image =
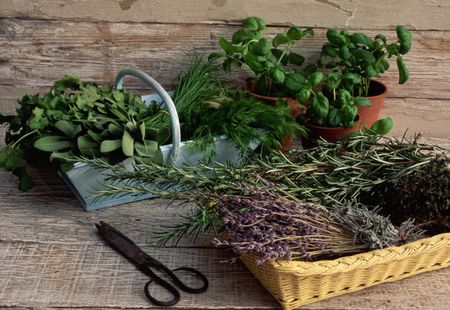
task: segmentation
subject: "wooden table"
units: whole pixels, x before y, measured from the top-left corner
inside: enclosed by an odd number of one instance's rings
[[[65,185],[52,174],[45,171],[33,171],[35,187],[25,194],[17,190],[15,177],[6,173],[0,173],[0,308],[25,309],[80,309],[157,308],[148,303],[142,290],[147,278],[102,241],[97,234],[93,224],[101,220],[105,220],[126,233],[147,251],[172,267],[185,265],[201,269],[210,279],[210,288],[206,293],[198,295],[182,294],[181,302],[175,307],[186,309],[278,309],[278,304],[239,261],[233,264],[225,261],[233,256],[225,250],[209,248],[207,236],[193,245],[187,239],[176,247],[170,246],[159,249],[150,246],[152,234],[160,225],[169,224],[177,214],[188,211],[189,207],[169,206],[165,200],[153,200],[133,203],[92,212],[85,212]],[[382,285],[307,306],[302,309],[450,309],[450,267],[396,282]]]

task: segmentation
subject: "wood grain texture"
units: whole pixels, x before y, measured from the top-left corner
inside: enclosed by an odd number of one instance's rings
[[[0,43],[2,47],[0,55],[0,104],[2,109],[11,109],[9,105],[15,103],[15,98],[8,92],[16,86],[20,93],[43,89],[70,72],[77,74],[83,79],[102,83],[107,82],[111,83],[119,70],[128,67],[139,69],[150,74],[166,87],[170,88],[180,70],[187,66],[193,51],[206,54],[218,48],[217,41],[220,36],[230,37],[236,26],[194,24],[190,25],[179,25],[124,23],[86,22],[10,19],[0,19]],[[436,99],[450,99],[448,80],[450,76],[450,31],[413,31],[414,42],[412,50],[404,58],[411,72],[410,80],[404,85],[399,85],[395,61],[391,61],[392,67],[382,78],[389,88],[389,97],[431,98]],[[325,39],[325,30],[317,29],[315,36],[301,41],[295,49],[306,56],[311,63],[315,60]],[[131,79],[127,84],[130,88],[145,90],[145,86]],[[225,76],[233,80],[245,78],[248,73],[243,72]],[[271,27],[268,32],[269,35],[286,30],[278,27]],[[378,31],[368,31],[369,35],[374,36]],[[396,35],[389,30],[388,34],[392,39]]]
[[[187,2],[183,0],[158,1],[154,0],[35,0],[3,0],[0,9],[0,17],[14,17],[28,19],[88,20],[93,21],[155,23],[232,23],[239,22],[248,16],[260,16],[271,24],[296,24],[313,27],[345,27],[363,29],[383,29],[392,28],[399,24],[405,24],[415,29],[426,30],[435,29],[450,30],[450,21],[448,17],[450,10],[450,4],[446,0],[428,1],[414,0],[408,1],[404,0],[396,1],[382,0],[378,1],[366,0],[341,0],[337,1],[319,0],[280,0],[276,1],[266,0],[191,0]]]
[[[413,30],[413,50],[404,58],[411,71],[411,79],[406,85],[398,86],[396,69],[392,68],[382,79],[390,89],[382,115],[394,117],[395,126],[392,134],[399,137],[408,127],[410,135],[420,131],[425,142],[436,143],[450,150],[450,20],[450,5],[448,1],[299,0],[262,1],[214,0],[171,1],[117,0],[0,0],[0,113],[12,114],[20,97],[26,93],[47,92],[52,83],[70,71],[85,80],[111,83],[120,69],[130,67],[145,71],[153,76],[167,88],[171,87],[178,72],[187,66],[189,55],[192,51],[206,54],[216,49],[219,36],[230,37],[242,19],[252,15],[261,16],[269,22],[268,34],[273,35],[291,24],[316,27],[316,35],[301,42],[296,49],[312,60],[316,57],[325,39],[325,28],[334,27],[366,30],[369,35],[386,32],[393,39],[395,25],[404,24]],[[220,262],[231,258],[231,252],[207,247],[210,236],[203,236],[194,244],[188,239],[183,240],[176,249],[173,243],[162,249],[150,247],[156,227],[172,223],[176,216],[189,212],[189,206],[168,205],[165,200],[149,200],[91,212],[84,212],[69,190],[52,172],[33,169],[32,174],[35,187],[27,193],[18,192],[15,177],[0,171],[0,308],[26,309],[158,309],[145,300],[142,289],[147,278],[99,239],[92,225],[102,219],[121,229],[153,255],[172,266],[189,265],[200,269],[208,275],[212,286],[206,294],[196,295],[182,294],[182,300],[175,309],[275,309],[279,306],[241,263],[232,264]],[[413,309],[450,309],[450,269],[448,268],[385,284],[304,307],[301,309],[366,309],[406,310]],[[143,84],[131,79],[125,85],[141,94],[150,92]],[[225,79],[242,81],[248,72],[244,71]],[[4,129],[0,127],[0,149],[3,145]]]
[[[0,308],[9,307],[16,309],[31,307],[40,309],[67,308],[87,309],[144,308],[158,309],[145,300],[142,289],[146,278],[122,257],[116,253],[99,238],[92,224],[104,219],[122,230],[151,254],[173,267],[183,265],[194,266],[207,274],[210,280],[210,288],[207,293],[198,295],[182,294],[182,302],[175,308],[192,309],[274,309],[278,307],[275,302],[239,261],[235,264],[223,263],[232,256],[228,251],[206,248],[167,248],[157,249],[149,246],[149,239],[157,223],[162,224],[169,223],[179,211],[176,207],[166,208],[164,201],[156,200],[131,204],[93,212],[84,212],[64,186],[50,174],[35,170],[33,177],[38,185],[29,193],[19,193],[13,180],[8,174],[0,173],[0,267]],[[450,286],[450,269],[447,268],[396,282],[385,284],[304,307],[302,309],[443,309],[450,303],[447,292]],[[416,289],[420,282],[421,290]]]

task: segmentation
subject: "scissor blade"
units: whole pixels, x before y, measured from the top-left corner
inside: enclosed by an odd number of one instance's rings
[[[122,233],[108,224],[100,220],[100,224],[95,224],[95,225],[99,232],[103,237],[111,246],[125,257],[134,264],[139,267],[145,265],[152,258],[142,250],[130,239]]]

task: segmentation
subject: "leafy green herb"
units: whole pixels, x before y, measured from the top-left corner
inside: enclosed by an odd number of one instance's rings
[[[377,215],[381,211],[349,202],[362,200],[367,195],[375,197],[379,187],[384,188],[394,184],[406,184],[400,180],[414,180],[419,166],[428,171],[433,167],[432,162],[445,156],[445,151],[437,147],[408,140],[382,137],[372,132],[368,134],[357,134],[337,143],[321,141],[317,147],[306,150],[294,150],[286,154],[275,153],[270,156],[253,160],[239,169],[228,165],[219,165],[214,168],[206,166],[163,167],[155,165],[137,165],[134,171],[129,171],[123,166],[112,167],[106,163],[96,160],[90,162],[113,170],[110,179],[125,182],[126,186],[121,188],[113,186],[97,193],[96,196],[113,195],[120,195],[124,193],[142,194],[153,193],[164,197],[177,198],[196,203],[198,208],[208,213],[203,222],[199,222],[200,218],[196,211],[190,216],[183,219],[183,223],[159,235],[158,239],[160,243],[172,237],[186,235],[191,227],[197,232],[218,229],[217,210],[211,207],[211,200],[221,194],[240,195],[242,187],[235,184],[244,184],[271,189],[281,192],[287,197],[293,197],[325,206],[343,223],[352,224],[352,229],[359,238],[371,244],[381,246],[391,242],[402,242],[419,237],[422,233],[418,228],[423,226],[423,213],[411,213],[396,222],[398,234],[391,228],[381,229],[390,222]],[[442,187],[426,186],[428,194],[423,196],[430,201],[430,205],[425,208],[429,210],[442,208],[436,204],[449,197],[446,182],[442,182]],[[420,205],[424,200],[417,201],[414,207],[414,199],[410,199],[408,203],[414,210],[424,210]],[[448,202],[440,211],[440,215],[448,214]],[[177,183],[176,192],[170,187]],[[428,195],[435,190],[436,196]],[[425,212],[427,222],[429,213]],[[146,186],[152,182],[152,187]],[[410,220],[415,220],[414,226]],[[448,172],[444,177],[448,179]]]
[[[292,48],[295,43],[308,35],[313,35],[312,28],[302,29],[296,26],[290,27],[286,33],[278,33],[271,41],[264,37],[263,31],[266,27],[266,23],[259,17],[247,17],[243,23],[243,27],[235,32],[232,36],[231,42],[222,37],[219,40],[219,44],[222,49],[222,52],[215,52],[209,55],[209,60],[223,59],[222,65],[225,72],[229,72],[244,65],[255,73],[256,90],[259,94],[268,95],[272,95],[280,97],[287,96],[295,97],[298,90],[302,88],[305,79],[305,75],[285,66],[288,65],[301,66],[305,60],[303,56],[293,51]]]
[[[137,148],[146,150],[148,145],[152,146],[152,152],[140,152],[140,156],[136,160],[149,161],[154,159],[161,163],[161,157],[158,152],[153,150],[156,140],[165,140],[164,136],[170,135],[168,128],[162,127],[155,129],[149,126],[154,118],[158,117],[163,112],[156,106],[147,107],[139,96],[135,96],[126,90],[113,90],[108,86],[99,87],[94,84],[82,82],[75,75],[68,75],[63,79],[56,82],[48,93],[43,95],[25,95],[19,102],[16,115],[10,116],[2,116],[0,120],[8,126],[6,137],[7,146],[2,152],[2,168],[12,172],[20,177],[20,188],[25,189],[31,186],[26,174],[24,157],[33,162],[31,154],[40,151],[47,153],[46,161],[49,156],[53,159],[63,160],[80,155],[92,157],[107,156],[111,162],[118,162],[134,154]],[[122,148],[113,147],[108,141],[117,141],[121,142]],[[18,159],[9,159],[13,156]]]
[[[388,43],[385,35],[379,34],[373,39],[362,33],[350,33],[346,30],[338,31],[334,29],[328,29],[327,34],[328,42],[323,45],[321,54],[318,63],[319,67],[330,70],[334,73],[339,73],[343,78],[339,87],[347,90],[354,96],[369,96],[370,86],[370,82],[373,78],[381,76],[385,71],[389,69],[389,63],[386,59],[396,56],[396,61],[399,73],[399,83],[403,84],[409,79],[409,72],[403,61],[401,55],[408,53],[412,45],[412,33],[403,26],[396,26],[396,32],[398,40],[393,43]],[[344,78],[350,74],[355,77],[350,79]],[[338,87],[328,87],[329,91]]]

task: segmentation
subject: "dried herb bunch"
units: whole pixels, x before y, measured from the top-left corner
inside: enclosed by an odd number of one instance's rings
[[[195,204],[194,211],[172,227],[158,234],[157,241],[160,245],[173,238],[179,238],[187,234],[197,234],[202,232],[228,230],[230,235],[240,233],[235,227],[227,227],[231,222],[224,223],[227,219],[242,220],[267,214],[272,222],[274,215],[271,209],[274,200],[296,204],[298,209],[308,210],[307,205],[300,201],[307,201],[325,207],[317,207],[316,212],[331,222],[346,228],[341,231],[352,236],[352,245],[362,245],[367,249],[379,248],[414,240],[422,236],[424,232],[417,229],[423,226],[421,222],[423,209],[420,205],[415,205],[415,212],[392,224],[390,219],[380,214],[382,210],[359,203],[362,198],[376,190],[383,184],[399,184],[406,178],[413,179],[421,169],[428,169],[438,161],[446,158],[443,150],[431,145],[417,143],[417,139],[410,141],[404,138],[400,140],[372,135],[355,135],[340,143],[321,142],[316,148],[305,150],[295,150],[287,154],[273,153],[270,157],[254,159],[251,163],[239,168],[219,164],[214,168],[203,165],[197,166],[187,165],[181,168],[153,165],[137,165],[132,172],[121,166],[112,167],[106,163],[94,162],[112,170],[111,179],[122,182],[121,186],[113,186],[95,195],[119,195],[127,193],[139,194],[155,193],[165,197],[181,199]],[[301,257],[302,252],[297,249],[278,248],[276,244],[263,245],[273,250],[279,255]],[[264,222],[242,222],[243,227],[260,227]],[[253,251],[254,247],[250,250],[251,242],[242,244],[236,251]],[[427,200],[433,201],[434,189],[429,187]],[[284,218],[296,220],[283,206]],[[448,190],[442,189],[440,199],[448,199]],[[265,200],[257,197],[273,194],[278,197]],[[251,205],[267,207],[252,209],[247,206],[249,201],[255,201]],[[276,226],[281,224],[267,223],[263,225]],[[272,240],[278,240],[278,230]],[[172,189],[173,184],[177,184],[176,192]],[[236,200],[245,205],[236,206]],[[237,234],[234,241],[241,242]],[[231,239],[227,237],[228,244],[232,246]],[[228,212],[222,207],[231,206]],[[254,196],[250,193],[249,188],[253,189]],[[364,203],[372,204],[370,199]],[[299,230],[292,230],[293,235]],[[328,249],[326,243],[323,251]]]
[[[448,167],[450,163],[448,158],[442,157],[431,161],[429,164],[422,166],[412,173],[400,178],[395,182],[389,181],[375,187],[371,193],[362,198],[370,203],[379,205],[384,215],[389,215],[395,225],[409,218],[414,218],[418,223],[422,223],[427,230],[433,233],[440,233],[450,231],[450,171]]]
[[[224,194],[220,196],[216,206],[223,222],[223,240],[213,239],[213,245],[231,247],[238,256],[247,253],[258,254],[258,263],[277,258],[311,260],[320,257],[358,252],[367,246],[355,244],[353,232],[341,225],[327,218],[328,213],[325,208],[311,203],[300,201],[294,198],[288,198],[259,187],[239,184],[243,190],[241,195],[230,195]]]
[[[338,143],[320,141],[317,147],[305,151],[297,149],[287,154],[275,153],[270,157],[260,159],[258,163],[246,168],[258,173],[299,198],[319,203],[327,206],[332,204],[336,201],[351,200],[359,197],[363,193],[372,193],[377,185],[391,183],[397,184],[404,178],[414,175],[419,168],[425,169],[432,166],[434,162],[446,158],[445,150],[433,145],[418,143],[418,136],[411,140],[405,138],[399,139],[374,135],[365,135],[359,134]],[[430,194],[435,192],[431,189]]]

